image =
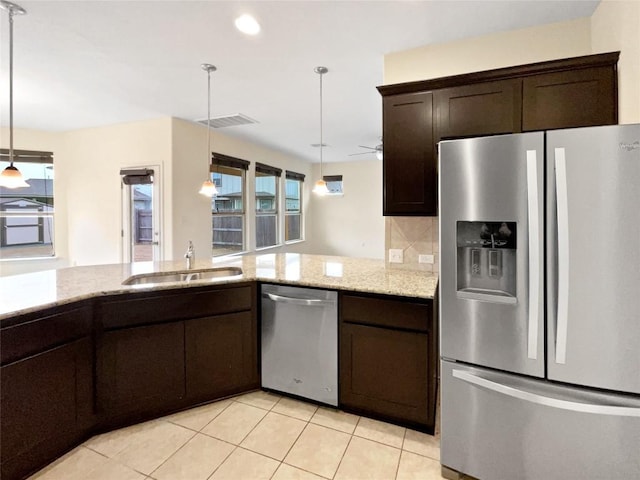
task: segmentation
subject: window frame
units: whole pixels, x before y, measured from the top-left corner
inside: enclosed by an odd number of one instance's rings
[[[254,227],[255,249],[257,251],[277,247],[282,245],[280,230],[280,218],[281,210],[280,205],[281,193],[280,181],[282,169],[265,164],[256,162],[255,166],[254,185]],[[273,177],[275,190],[273,202],[273,211],[261,212],[257,205],[264,200],[258,197],[257,183],[259,177]],[[274,217],[275,221],[274,229],[275,241],[273,244],[258,246],[258,234],[259,236],[258,222],[261,217]]]
[[[343,175],[326,175],[322,178],[327,184],[329,192],[324,195],[333,196],[344,196],[344,190]],[[335,190],[330,187],[329,183],[339,183],[339,190]]]
[[[224,211],[221,212],[214,208],[217,196],[211,198],[211,258],[243,254],[248,251],[247,242],[247,204],[246,200],[247,196],[247,173],[250,163],[249,161],[215,152],[212,153],[210,168],[210,179],[215,185],[216,181],[213,174],[222,174],[220,170],[232,169],[236,170],[240,173],[241,195],[240,199],[242,204],[242,210]],[[216,254],[214,252],[216,248],[214,240],[214,223],[216,218],[221,218],[223,217],[241,217],[242,233],[242,244],[240,250],[236,251],[228,251]],[[218,182],[222,188],[224,182]]]
[[[304,183],[305,175],[295,172],[286,170],[285,174],[284,199],[284,244],[288,244],[300,242],[305,240],[303,217],[303,201]],[[293,181],[298,183],[299,206],[297,211],[289,211],[287,208],[287,182]],[[293,239],[288,239],[288,218],[293,216],[299,216],[299,238]]]
[[[53,152],[13,149],[13,162],[19,164],[33,164],[42,165],[44,169],[51,167],[52,173],[51,178],[34,178],[34,180],[43,180],[44,196],[37,191],[27,194],[24,199],[40,206],[38,210],[30,209],[25,206],[17,206],[13,209],[18,211],[8,211],[0,206],[0,226],[2,230],[2,235],[0,239],[0,261],[18,261],[55,258],[56,254],[56,246],[55,237],[56,229],[54,168]],[[50,239],[50,253],[45,254],[37,253],[25,255],[6,257],[3,253],[2,249],[11,245],[1,246],[7,240],[8,226],[6,222],[10,219],[22,219],[26,222],[31,219],[32,223],[17,223],[15,227],[36,227],[39,241],[23,243],[37,248],[37,244],[49,245],[45,240]],[[0,148],[0,161],[10,164],[10,149]],[[15,192],[15,201],[20,201],[20,191],[24,192],[23,187],[8,190],[5,186],[4,193]],[[47,180],[50,180],[50,193],[47,189]],[[2,198],[10,198],[13,196],[3,196]],[[48,230],[45,234],[45,229],[48,224]],[[8,199],[5,203],[12,202]]]

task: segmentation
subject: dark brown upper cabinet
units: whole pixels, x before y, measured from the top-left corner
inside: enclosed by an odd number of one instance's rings
[[[615,70],[609,67],[594,67],[532,76],[523,79],[523,131],[527,131],[613,124],[617,123],[617,103]]]
[[[383,98],[383,155],[384,215],[421,215],[425,212],[430,212],[435,215],[437,206],[436,197],[436,169],[437,161],[434,148],[433,133],[433,97],[431,93],[415,93],[395,95]]]
[[[480,135],[517,132],[521,130],[521,108],[522,98],[521,81],[517,79],[487,82],[438,90],[434,92],[434,101],[436,110],[435,124],[437,128],[436,139],[470,137]]]
[[[384,215],[412,215],[437,216],[437,142],[443,139],[514,133],[525,131],[617,124],[617,64],[619,52],[608,53],[550,61],[454,76],[378,87],[383,99],[383,211]]]

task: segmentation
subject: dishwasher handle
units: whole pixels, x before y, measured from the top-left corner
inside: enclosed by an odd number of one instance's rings
[[[275,302],[290,304],[294,305],[309,306],[321,306],[334,305],[335,301],[331,300],[319,299],[311,299],[291,297],[279,295],[271,293],[262,293],[263,298],[267,298]]]

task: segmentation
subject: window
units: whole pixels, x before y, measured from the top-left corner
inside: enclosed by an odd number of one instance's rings
[[[279,205],[278,188],[279,178],[283,170],[263,164],[256,163],[255,184],[256,218],[256,248],[263,248],[276,245],[278,244],[278,203]]]
[[[211,178],[219,193],[211,199],[212,205],[212,256],[218,256],[245,251],[245,174],[250,162],[220,154],[214,153],[212,157]]]
[[[286,170],[285,189],[285,242],[298,240],[302,240],[302,183],[305,177],[304,175]]]
[[[334,175],[330,176],[323,176],[323,180],[327,183],[327,187],[329,191],[328,195],[343,195],[343,179],[342,175]]]
[[[0,259],[46,257],[54,255],[54,229],[53,154],[49,152],[14,150],[14,166],[19,169],[29,186],[12,189],[0,187]],[[0,171],[4,170],[9,164],[9,151],[5,149],[0,149]]]

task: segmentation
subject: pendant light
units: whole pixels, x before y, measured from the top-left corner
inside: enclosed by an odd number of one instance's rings
[[[322,76],[328,72],[327,67],[319,66],[313,70],[319,75],[320,81],[320,142],[319,146],[320,150],[320,180],[316,181],[313,190],[313,192],[319,195],[325,195],[329,193],[326,182],[324,181],[323,170],[323,120],[322,95],[323,91],[322,82]]]
[[[9,133],[10,137],[9,156],[10,164],[0,175],[0,186],[12,189],[29,186],[18,169],[13,165],[14,161],[13,136],[13,16],[26,14],[26,12],[22,7],[4,0],[0,0],[0,8],[8,11],[9,17],[9,110]]]
[[[211,154],[212,156],[211,145],[210,119],[211,121],[210,107],[211,85],[210,87],[211,72],[217,71],[216,67],[210,64],[202,64],[200,68],[207,72],[207,84],[208,92],[207,101],[208,105],[207,128],[207,163],[210,164]],[[203,183],[199,191],[200,194],[210,197],[215,197],[218,193],[214,183],[211,181],[209,173],[209,178],[205,181]]]

